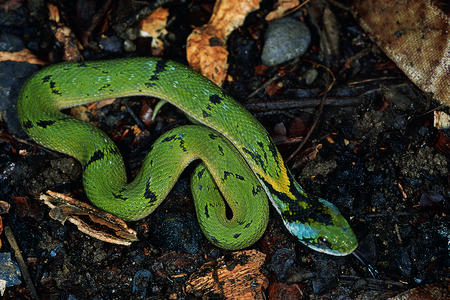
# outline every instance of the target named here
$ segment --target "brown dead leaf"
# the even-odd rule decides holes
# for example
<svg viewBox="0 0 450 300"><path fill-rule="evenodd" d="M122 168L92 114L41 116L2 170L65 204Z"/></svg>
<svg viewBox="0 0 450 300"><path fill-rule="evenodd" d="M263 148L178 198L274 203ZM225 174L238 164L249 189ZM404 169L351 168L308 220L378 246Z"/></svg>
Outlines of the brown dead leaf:
<svg viewBox="0 0 450 300"><path fill-rule="evenodd" d="M2 201L0 199L0 216L1 214L5 214L9 213L10 205L8 202Z"/></svg>
<svg viewBox="0 0 450 300"><path fill-rule="evenodd" d="M286 134L287 132L286 128L284 124L284 123L281 122L276 124L271 134L271 137L274 142L277 143L283 142L287 140Z"/></svg>
<svg viewBox="0 0 450 300"><path fill-rule="evenodd" d="M103 101L94 102L88 105L88 109L92 110L95 109L99 109L103 107L107 106L113 103L116 99L117 98L111 98L113 99L101 100Z"/></svg>
<svg viewBox="0 0 450 300"><path fill-rule="evenodd" d="M152 116L153 118L154 111L150 105L148 105L147 101L144 100L140 102L142 103L141 109L139 113L139 119L147 126L151 126L153 123Z"/></svg>
<svg viewBox="0 0 450 300"><path fill-rule="evenodd" d="M267 95L271 96L279 94L283 93L282 92L283 87L283 83L279 81L273 81L273 82L265 87L265 92L266 90Z"/></svg>
<svg viewBox="0 0 450 300"><path fill-rule="evenodd" d="M231 253L236 261L234 267L226 264L223 257L215 261L209 262L205 264L195 273L190 277L186 285L186 292L191 293L197 291L203 291L205 294L211 292L221 294L227 299L263 299L263 289L268 288L268 280L260 271L260 267L265 261L266 255L256 250L249 250Z"/></svg>
<svg viewBox="0 0 450 300"><path fill-rule="evenodd" d="M450 104L450 24L450 18L437 7L434 1L428 0L407 1L401 0L354 0L351 11L361 26L394 63L423 91L433 93L436 99L447 105Z"/></svg>
<svg viewBox="0 0 450 300"><path fill-rule="evenodd" d="M140 24L141 28L140 32L140 36L145 37L152 37L152 56L161 56L164 49L164 44L162 39L168 34L166 29L167 21L169 14L169 9L165 8L159 8L142 20Z"/></svg>
<svg viewBox="0 0 450 300"><path fill-rule="evenodd" d="M16 52L14 52L0 51L0 61L10 61L23 62L27 62L31 64L45 65L49 64L48 63L41 60L28 49L23 49L23 50Z"/></svg>
<svg viewBox="0 0 450 300"><path fill-rule="evenodd" d="M61 22L60 21L60 18L59 11L57 6L52 4L48 4L49 16L49 20L54 21L57 23Z"/></svg>
<svg viewBox="0 0 450 300"><path fill-rule="evenodd" d="M0 1L1 2L3 2L0 5L0 10L4 11L5 13L9 13L10 11L14 11L18 9L22 6L24 1L18 0L13 0L11 1Z"/></svg>
<svg viewBox="0 0 450 300"><path fill-rule="evenodd" d="M423 286L411 289L394 297L390 298L392 300L419 299L423 300L427 300L450 299L450 287L448 283L444 282L445 283L440 283L430 284Z"/></svg>
<svg viewBox="0 0 450 300"><path fill-rule="evenodd" d="M51 209L49 214L52 219L59 221L63 224L67 221L77 226L78 230L92 237L105 242L116 244L129 246L133 241L138 241L136 232L128 227L124 221L108 213L88 204L62 194L50 191L47 191L46 194L42 194L39 199L43 201ZM81 218L79 216L88 216L90 219Z"/></svg>
<svg viewBox="0 0 450 300"><path fill-rule="evenodd" d="M279 0L276 5L276 9L268 14L265 18L265 20L269 22L275 19L281 18L282 17L289 11L300 5L300 0Z"/></svg>
<svg viewBox="0 0 450 300"><path fill-rule="evenodd" d="M17 214L22 218L26 216L27 216L30 211L30 204L27 199L28 198L22 197L12 197L13 202L16 204L17 208Z"/></svg>
<svg viewBox="0 0 450 300"><path fill-rule="evenodd" d="M58 8L52 4L48 4L49 14L49 19L55 21L55 23L51 23L50 27L56 39L62 46L64 50L63 61L78 61L83 60L78 48L78 42L75 36L72 32L70 28L59 22L60 20Z"/></svg>
<svg viewBox="0 0 450 300"><path fill-rule="evenodd" d="M308 298L306 296L300 288L298 284L290 284L278 282L273 282L275 283L271 284L268 290L268 294L269 294L268 298L271 299L296 300L304 299Z"/></svg>
<svg viewBox="0 0 450 300"><path fill-rule="evenodd" d="M198 71L218 85L222 85L225 80L228 66L227 61L228 52L226 49L226 41L233 30L242 25L247 14L259 8L259 4L260 0L236 0L232 1L224 0L219 0L216 3L209 23L201 27L195 29L188 38L187 45L187 59L191 67Z"/></svg>
<svg viewBox="0 0 450 300"><path fill-rule="evenodd" d="M435 128L440 129L449 129L450 127L450 115L445 112L441 111L435 111L434 113L434 117L433 124Z"/></svg>

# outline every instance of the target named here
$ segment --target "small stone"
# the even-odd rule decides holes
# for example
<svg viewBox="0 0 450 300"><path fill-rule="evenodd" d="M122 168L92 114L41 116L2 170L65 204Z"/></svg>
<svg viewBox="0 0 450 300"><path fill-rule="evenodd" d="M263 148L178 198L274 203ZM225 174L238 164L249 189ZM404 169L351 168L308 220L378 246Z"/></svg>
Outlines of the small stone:
<svg viewBox="0 0 450 300"><path fill-rule="evenodd" d="M167 250L179 250L188 253L193 254L198 252L200 245L204 237L197 220L194 216L187 214L166 213L157 215L152 219L151 227L152 237L152 242L157 246Z"/></svg>
<svg viewBox="0 0 450 300"><path fill-rule="evenodd" d="M6 287L10 287L18 285L21 283L21 278L20 280L21 273L17 263L11 260L11 253L6 252L4 253L0 253L0 266L2 266L0 269L0 282L1 280L3 286Z"/></svg>
<svg viewBox="0 0 450 300"><path fill-rule="evenodd" d="M273 21L269 26L265 38L265 44L261 58L263 64L271 67L285 62L302 55L306 52L311 40L311 35L309 30L306 25L299 21L291 18L284 18Z"/></svg>

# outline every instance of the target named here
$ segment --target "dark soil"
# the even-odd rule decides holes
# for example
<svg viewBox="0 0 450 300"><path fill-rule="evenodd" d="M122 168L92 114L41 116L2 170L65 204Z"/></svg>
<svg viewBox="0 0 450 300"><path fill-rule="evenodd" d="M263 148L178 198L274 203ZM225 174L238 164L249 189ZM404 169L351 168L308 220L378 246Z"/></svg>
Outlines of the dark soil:
<svg viewBox="0 0 450 300"><path fill-rule="evenodd" d="M416 287L448 283L450 279L449 236L449 196L448 148L445 131L440 131L433 126L433 108L439 106L414 86L371 42L346 10L330 6L340 26L340 55L332 58L330 68L338 80L326 97L335 100L334 104L325 106L315 130L295 160L297 164L293 171L306 191L333 202L349 221L359 240L359 252L364 264L354 256L332 257L306 248L287 232L275 210L271 209L269 225L262 239L251 247L268 255L263 271L269 280L268 298L275 297L274 283L283 283L301 290L305 299L385 299ZM3 227L10 226L15 235L40 299L195 299L223 299L223 295L205 292L186 293L186 282L201 266L222 256L229 258L231 252L216 248L203 237L196 221L194 206L190 198L188 171L179 181L166 201L148 218L130 224L138 233L139 241L127 247L105 243L86 236L68 223L62 224L48 217L48 207L37 200L39 194L49 189L85 200L81 180L81 168L75 160L37 146L21 130L16 121L14 101L23 82L41 67L26 63L0 62L1 112L4 117L0 124L0 199L12 205L8 213L2 215ZM318 79L311 85L307 85L302 75L314 66L303 59L323 64L318 35L307 15L304 19L313 36L313 44L302 59L279 67L258 71L266 23L263 19L274 3L264 0L259 10L251 14L241 28L233 33L228 41L230 81L223 88L248 108L270 133L274 132L275 125L283 123L287 131L287 140L276 133L277 145L285 157L289 156L306 134L317 116L320 94L326 89L323 68L318 68ZM147 38L136 39L137 50L131 54L120 49L107 51L98 46L102 35L122 41L137 24L130 21L148 4L123 1L112 4L107 12L95 16L108 1L95 2L95 7L77 6L74 1L61 1L57 4L63 23L72 29L79 40L88 41L82 52L85 60L94 60L147 55L151 40ZM100 109L83 109L88 120L106 132L120 146L131 178L137 173L151 141L171 127L190 122L178 110L168 106L163 108L154 124L143 128L146 138L137 142L133 133L123 134L136 124L126 105L139 117L144 102L154 105L155 99L122 99ZM62 59L62 50L51 35L47 13L47 3L28 1L0 11L0 44L24 43L2 51L20 51L24 46L43 59L56 63ZM213 4L207 1L165 1L164 7L170 8L170 37L166 41L164 57L185 63L185 40L193 28L208 22ZM281 70L286 74L275 82L278 91L269 95L263 90L250 100L243 99ZM30 295L23 280L21 285L6 288L6 299L29 299ZM345 68L346 59L368 49L366 53ZM307 150L321 144L318 154L307 159ZM1 252L13 252L3 234ZM314 105L299 106L307 99ZM96 18L100 18L98 26L91 25ZM185 238L175 239L186 232L190 232Z"/></svg>

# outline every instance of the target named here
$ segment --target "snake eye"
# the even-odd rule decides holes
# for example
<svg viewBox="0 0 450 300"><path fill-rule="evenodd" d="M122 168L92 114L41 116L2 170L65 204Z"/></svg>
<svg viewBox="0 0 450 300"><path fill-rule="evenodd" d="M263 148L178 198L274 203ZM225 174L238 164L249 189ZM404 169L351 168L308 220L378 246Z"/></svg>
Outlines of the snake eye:
<svg viewBox="0 0 450 300"><path fill-rule="evenodd" d="M319 247L323 247L324 248L329 249L331 248L331 244L328 239L327 237L323 236L322 237L318 237L317 240L317 244L318 242Z"/></svg>

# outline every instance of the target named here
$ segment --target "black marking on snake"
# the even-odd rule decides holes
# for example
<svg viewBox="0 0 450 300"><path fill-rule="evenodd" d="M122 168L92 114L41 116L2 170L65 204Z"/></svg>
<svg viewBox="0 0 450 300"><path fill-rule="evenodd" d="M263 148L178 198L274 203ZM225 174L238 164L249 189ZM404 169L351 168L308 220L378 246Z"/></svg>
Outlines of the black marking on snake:
<svg viewBox="0 0 450 300"><path fill-rule="evenodd" d="M150 204L156 201L157 199L156 195L150 190L150 177L147 181L145 190L144 194L144 198L148 199Z"/></svg>
<svg viewBox="0 0 450 300"><path fill-rule="evenodd" d="M52 93L57 95L62 96L62 95L61 91L60 93L59 90L56 89L52 89Z"/></svg>
<svg viewBox="0 0 450 300"><path fill-rule="evenodd" d="M84 172L88 167L89 165L98 160L100 160L104 158L105 156L104 152L100 150L98 150L94 152L94 153L90 158L88 162L86 163L84 167Z"/></svg>
<svg viewBox="0 0 450 300"><path fill-rule="evenodd" d="M205 214L206 218L209 218L210 217L208 209L208 205L205 205Z"/></svg>
<svg viewBox="0 0 450 300"><path fill-rule="evenodd" d="M56 121L52 120L47 120L49 121L40 121L36 123L38 126L44 128L44 129L48 127L49 126L53 125Z"/></svg>
<svg viewBox="0 0 450 300"><path fill-rule="evenodd" d="M211 114L210 114L204 110L202 110L202 113L204 118L211 117Z"/></svg>
<svg viewBox="0 0 450 300"><path fill-rule="evenodd" d="M122 193L126 191L126 187L122 187L124 188L119 189L119 193Z"/></svg>
<svg viewBox="0 0 450 300"><path fill-rule="evenodd" d="M157 85L154 83L147 83L149 82L143 84L148 88L153 88L151 87L155 86Z"/></svg>
<svg viewBox="0 0 450 300"><path fill-rule="evenodd" d="M123 196L123 195L112 193L113 197L116 199L122 200L125 201L129 199Z"/></svg>
<svg viewBox="0 0 450 300"><path fill-rule="evenodd" d="M285 194L277 191L261 176L258 177L263 181L265 185L269 190L270 193L288 205L289 209L281 212L284 219L288 222L293 223L310 223L309 220L313 220L313 222L316 222L325 226L333 225L333 217L327 213L327 207L322 204L319 200L319 198L313 195L308 195L308 197L303 196L296 188L294 184L290 184L290 191L293 195L296 200L296 202ZM297 201L306 203L308 207L307 209L300 206Z"/></svg>
<svg viewBox="0 0 450 300"><path fill-rule="evenodd" d="M24 129L30 129L34 127L33 123L29 120L27 120L23 122L22 125Z"/></svg>
<svg viewBox="0 0 450 300"><path fill-rule="evenodd" d="M197 173L197 175L198 179L202 179L204 173L206 169L204 167L202 170Z"/></svg>
<svg viewBox="0 0 450 300"><path fill-rule="evenodd" d="M81 62L79 63L78 63L76 67L81 67L79 68L84 67L82 68L87 67L86 63L82 62Z"/></svg>
<svg viewBox="0 0 450 300"><path fill-rule="evenodd" d="M223 148L219 145L218 144L218 148L221 156L224 156Z"/></svg>
<svg viewBox="0 0 450 300"><path fill-rule="evenodd" d="M246 224L244 228L246 229L250 227L253 221L252 219L248 224Z"/></svg>
<svg viewBox="0 0 450 300"><path fill-rule="evenodd" d="M49 83L49 87L52 89L52 93L55 94L60 95L61 97L62 93L58 92L60 91L56 89L55 90L56 82L52 81L51 80L52 75L47 75L42 78L43 83Z"/></svg>
<svg viewBox="0 0 450 300"><path fill-rule="evenodd" d="M227 180L228 176L232 176L233 174L233 173L226 171L224 171L224 175L223 182Z"/></svg>
<svg viewBox="0 0 450 300"><path fill-rule="evenodd" d="M270 142L268 146L270 152L271 152L274 159L277 165L278 169L280 169L280 162L277 149L275 145L271 139L270 138Z"/></svg>
<svg viewBox="0 0 450 300"><path fill-rule="evenodd" d="M220 135L217 135L213 133L209 133L209 135L208 136L213 140L220 137L218 136Z"/></svg>
<svg viewBox="0 0 450 300"><path fill-rule="evenodd" d="M198 190L201 190L199 191L203 190L203 185L198 185Z"/></svg>
<svg viewBox="0 0 450 300"><path fill-rule="evenodd" d="M236 238L234 239L238 238L240 238L238 237L242 234L241 233L237 233L233 235L233 238Z"/></svg>
<svg viewBox="0 0 450 300"><path fill-rule="evenodd" d="M114 147L111 147L108 149L110 153L117 156L121 156L121 154L118 148L113 146Z"/></svg>
<svg viewBox="0 0 450 300"><path fill-rule="evenodd" d="M255 187L253 187L252 192L253 196L255 196L259 194L263 189L261 185L258 185L255 190Z"/></svg>
<svg viewBox="0 0 450 300"><path fill-rule="evenodd" d="M102 73L105 74L109 74L109 71L105 70L102 70Z"/></svg>
<svg viewBox="0 0 450 300"><path fill-rule="evenodd" d="M172 136L167 137L162 140L161 143L168 142L174 140L176 137L176 135L172 135Z"/></svg>
<svg viewBox="0 0 450 300"><path fill-rule="evenodd" d="M264 149L264 143L262 142L257 142L257 144L260 148L264 154L264 158L266 162L267 164L268 162L267 153Z"/></svg>
<svg viewBox="0 0 450 300"><path fill-rule="evenodd" d="M53 75L47 75L42 78L42 82L45 83L49 81L52 76Z"/></svg>
<svg viewBox="0 0 450 300"><path fill-rule="evenodd" d="M264 172L267 172L267 167L263 160L262 161L261 155L257 153L253 153L253 152L244 147L242 149L244 153L249 154L252 160L264 170Z"/></svg>
<svg viewBox="0 0 450 300"><path fill-rule="evenodd" d="M209 100L211 103L216 105L221 103L224 99L218 95L216 94L214 94L209 97Z"/></svg>
<svg viewBox="0 0 450 300"><path fill-rule="evenodd" d="M211 238L214 244L218 244L220 242L213 236L211 236Z"/></svg>
<svg viewBox="0 0 450 300"><path fill-rule="evenodd" d="M103 86L99 88L99 91L101 91L105 89L106 89L112 85L110 84L104 84Z"/></svg>
<svg viewBox="0 0 450 300"><path fill-rule="evenodd" d="M242 176L238 174L235 174L235 177L240 180L243 181L245 181L245 178Z"/></svg>
<svg viewBox="0 0 450 300"><path fill-rule="evenodd" d="M185 143L184 138L183 140L184 135L176 134L165 138L160 142L162 143L171 141L175 141L178 140L179 142L179 146L182 150L183 152L187 152L187 148L185 147Z"/></svg>
<svg viewBox="0 0 450 300"><path fill-rule="evenodd" d="M153 74L149 79L149 81L155 81L159 80L159 76L158 78L159 73L164 72L166 69L168 61L168 60L163 58L159 60L158 60L155 66L155 68L153 72Z"/></svg>

